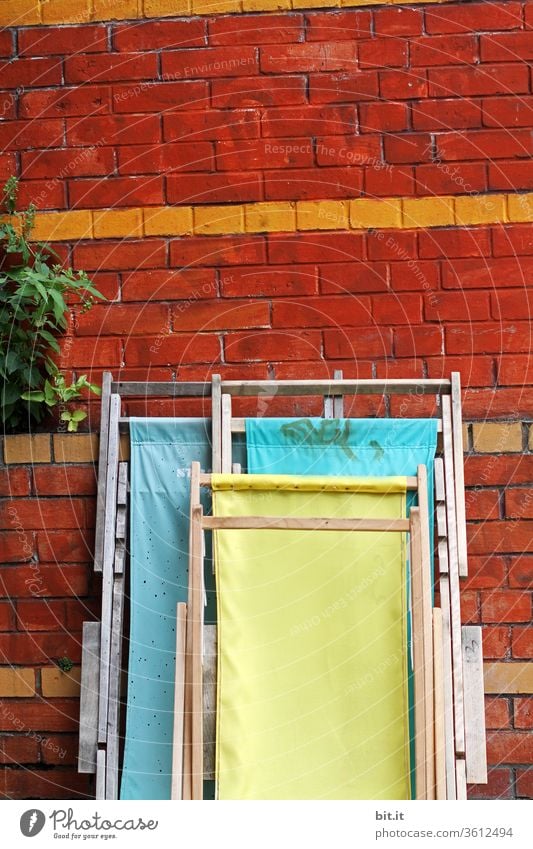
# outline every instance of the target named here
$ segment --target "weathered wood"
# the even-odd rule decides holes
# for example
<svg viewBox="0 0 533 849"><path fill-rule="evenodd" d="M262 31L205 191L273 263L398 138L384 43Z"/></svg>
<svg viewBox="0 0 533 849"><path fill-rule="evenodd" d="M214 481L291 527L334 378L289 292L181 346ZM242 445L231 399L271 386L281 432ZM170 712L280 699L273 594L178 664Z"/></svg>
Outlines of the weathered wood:
<svg viewBox="0 0 533 849"><path fill-rule="evenodd" d="M433 608L433 651L434 695L435 735L435 800L446 800L446 774L445 741L444 694L443 645L442 612L440 608Z"/></svg>
<svg viewBox="0 0 533 849"><path fill-rule="evenodd" d="M182 793L184 801L193 799L192 775L193 705L192 689L194 676L193 671L193 661L195 641L193 618L191 583L194 577L191 572L193 556L193 512L200 504L200 464L196 461L191 464L190 483L189 538L189 579L186 630L185 677L183 767L183 784Z"/></svg>
<svg viewBox="0 0 533 849"><path fill-rule="evenodd" d="M367 379L348 379L338 380L325 379L321 380L284 380L278 381L272 380L252 381L222 380L222 392L237 396L252 396L271 389L278 395L290 396L313 395L398 394L408 394L413 391L422 394L437 394L450 392L450 381L446 379L422 379L418 380L400 379L381 380Z"/></svg>
<svg viewBox="0 0 533 849"><path fill-rule="evenodd" d="M464 756L465 750L464 714L463 695L463 672L459 582L457 547L457 528L455 506L455 485L453 473L453 454L451 432L451 413L449 396L444 396L442 400L443 424L443 443L447 514L450 602L450 616L452 648L455 736L456 755Z"/></svg>
<svg viewBox="0 0 533 849"><path fill-rule="evenodd" d="M222 412L221 385L221 378L219 374L213 374L211 382L211 417L212 439L212 469L213 473L220 473L222 470L221 449L222 451L221 440Z"/></svg>
<svg viewBox="0 0 533 849"><path fill-rule="evenodd" d="M232 400L230 394L223 394L221 399L222 407L221 438L221 471L226 474L231 473L232 461L232 444L231 421Z"/></svg>
<svg viewBox="0 0 533 849"><path fill-rule="evenodd" d="M242 472L241 464L237 463L233 463L232 466L232 473L235 474L239 474L239 476Z"/></svg>
<svg viewBox="0 0 533 849"><path fill-rule="evenodd" d="M128 516L127 498L128 484L128 464L125 462L120 462L118 472L117 503L116 530L114 566L114 570L115 574L123 574L125 566Z"/></svg>
<svg viewBox="0 0 533 849"><path fill-rule="evenodd" d="M104 536L104 552L102 566L102 599L99 695L98 744L105 744L107 739L110 649L112 614L113 581L115 548L117 483L119 455L119 442L118 421L120 413L120 396L112 394L110 404L109 433L105 503Z"/></svg>
<svg viewBox="0 0 533 849"><path fill-rule="evenodd" d="M432 564L430 545L428 490L427 471L425 465L419 465L417 469L418 489L418 504L420 511L420 525L422 560L422 595L424 630L424 671L425 701L427 713L425 727L426 741L425 745L426 757L426 778L427 798L432 801L435 797L435 766L433 700L434 683L433 678L433 629L432 600L433 590L431 578Z"/></svg>
<svg viewBox="0 0 533 849"><path fill-rule="evenodd" d="M456 774L454 728L453 683L450 614L449 579L447 574L441 574L439 581L440 598L442 615L442 627L443 637L442 641L444 688L444 714L445 736L445 753L447 800L456 800Z"/></svg>
<svg viewBox="0 0 533 849"><path fill-rule="evenodd" d="M121 661L122 653L124 599L124 576L120 574L114 577L113 594L112 623L111 632L109 678L109 695L107 729L106 762L106 799L118 799L119 746L120 692L122 673L122 665Z"/></svg>
<svg viewBox="0 0 533 849"><path fill-rule="evenodd" d="M119 381L111 383L111 392L116 393L123 397L139 396L144 397L204 397L211 395L211 382L192 382L172 381L168 382L142 381Z"/></svg>
<svg viewBox="0 0 533 849"><path fill-rule="evenodd" d="M457 784L457 800L466 800L467 798L466 764L465 760L459 757L456 762Z"/></svg>
<svg viewBox="0 0 533 849"><path fill-rule="evenodd" d="M98 749L97 753L96 768L96 776L95 799L98 800L104 800L105 798L106 759L106 753L104 749Z"/></svg>
<svg viewBox="0 0 533 849"><path fill-rule="evenodd" d="M204 638L203 655L203 746L204 780L214 780L216 776L215 756L216 748L216 707L217 661L217 628L215 624L204 626L203 634Z"/></svg>
<svg viewBox="0 0 533 849"><path fill-rule="evenodd" d="M200 473L199 478L199 486L210 488L212 485L212 477L210 474ZM405 478L406 482L406 488L410 491L414 491L418 489L418 480L416 476L408 476ZM235 469L240 464L233 464L232 468L233 474L241 474L241 472L236 472ZM324 487L320 485L316 485L316 491L321 491Z"/></svg>
<svg viewBox="0 0 533 849"><path fill-rule="evenodd" d="M203 552L202 519L203 507L197 504L192 506L191 525L191 549L190 553L188 618L192 632L191 647L192 653L190 686L191 692L191 800L201 800L203 796L203 703L202 680L203 609L204 605L203 580L203 569L204 563Z"/></svg>
<svg viewBox="0 0 533 849"><path fill-rule="evenodd" d="M455 490L457 529L458 561L459 577L467 577L468 571L466 525L466 512L464 478L464 456L460 374L456 372L451 372L451 408Z"/></svg>
<svg viewBox="0 0 533 849"><path fill-rule="evenodd" d="M255 516L222 517L204 516L202 520L202 527L206 529L267 529L290 530L323 531L365 531L374 532L387 531L406 532L410 529L409 519L334 518L314 518Z"/></svg>
<svg viewBox="0 0 533 849"><path fill-rule="evenodd" d="M173 745L171 791L171 800L181 800L183 796L183 771L184 737L185 693L185 668L187 604L178 602L176 614L176 658L174 704Z"/></svg>
<svg viewBox="0 0 533 849"><path fill-rule="evenodd" d="M417 800L427 800L426 745L426 738L425 727L427 719L425 682L424 675L424 625L422 563L422 546L419 508L413 507L410 512L411 531L410 536L411 589L412 595L412 627L415 729L415 760L416 794Z"/></svg>
<svg viewBox="0 0 533 849"><path fill-rule="evenodd" d="M462 640L464 671L464 703L466 747L466 779L468 783L483 784L488 781L485 721L482 640L482 629L478 626L462 626Z"/></svg>
<svg viewBox="0 0 533 849"><path fill-rule="evenodd" d="M107 471L107 460L110 405L112 378L111 372L104 372L102 380L101 409L99 453L95 534L94 572L102 573L102 567L104 547L105 504Z"/></svg>
<svg viewBox="0 0 533 849"><path fill-rule="evenodd" d="M100 649L100 623L91 621L82 623L82 650L81 673L80 708L78 763L78 773L95 773L96 769L97 736L98 718L98 700Z"/></svg>
<svg viewBox="0 0 533 849"><path fill-rule="evenodd" d="M343 418L344 414L344 403L343 394L333 396L333 417L338 419ZM343 370L334 370L334 380L343 380Z"/></svg>

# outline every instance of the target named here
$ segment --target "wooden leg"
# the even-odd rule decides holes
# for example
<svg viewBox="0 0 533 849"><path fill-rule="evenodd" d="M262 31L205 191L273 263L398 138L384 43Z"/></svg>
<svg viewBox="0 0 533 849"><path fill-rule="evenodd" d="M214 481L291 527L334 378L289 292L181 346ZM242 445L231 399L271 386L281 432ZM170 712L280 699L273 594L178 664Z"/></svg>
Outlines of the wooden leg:
<svg viewBox="0 0 533 849"><path fill-rule="evenodd" d="M186 641L186 626L187 604L178 602L176 614L176 662L174 706L173 752L172 767L171 799L180 801L183 797L184 737L185 695L185 663Z"/></svg>
<svg viewBox="0 0 533 849"><path fill-rule="evenodd" d="M417 470L418 488L418 500L420 511L421 546L422 564L422 580L424 632L424 672L425 702L427 714L425 726L426 741L425 745L426 755L426 777L427 797L430 801L435 798L434 735L433 698L433 654L432 595L430 540L427 471L425 465L419 465Z"/></svg>
<svg viewBox="0 0 533 849"><path fill-rule="evenodd" d="M412 507L410 513L411 528L410 539L410 561L412 601L412 635L415 709L415 758L416 796L417 800L427 800L426 749L426 738L425 727L426 719L424 661L424 626L422 564L422 546L419 508Z"/></svg>
<svg viewBox="0 0 533 849"><path fill-rule="evenodd" d="M464 465L463 432L461 400L461 385L459 372L451 372L451 408L455 493L457 528L458 560L459 577L467 577L468 573L466 524L466 514L464 480Z"/></svg>
<svg viewBox="0 0 533 849"><path fill-rule="evenodd" d="M227 474L231 473L232 467L232 438L231 429L232 407L232 399L230 394L222 394L222 408L221 459L221 472Z"/></svg>
<svg viewBox="0 0 533 849"><path fill-rule="evenodd" d="M194 544L193 537L194 517L194 510L200 506L200 466L199 462L193 462L191 466L190 507L189 546L189 570L188 611L186 629L185 682L184 741L183 788L183 799L189 801L192 797L192 769L193 707L192 691L193 683L194 630L193 623L193 608L192 604L193 590L192 586L194 570L193 566Z"/></svg>
<svg viewBox="0 0 533 849"><path fill-rule="evenodd" d="M222 404L221 395L221 379L220 375L212 375L212 388L211 392L212 402L212 467L213 474L222 472L221 457L221 449Z"/></svg>
<svg viewBox="0 0 533 849"><path fill-rule="evenodd" d="M440 608L433 608L433 641L434 663L434 703L435 725L435 799L444 801L447 797L446 784L445 738L444 703L444 682L442 628L442 612Z"/></svg>
<svg viewBox="0 0 533 849"><path fill-rule="evenodd" d="M468 783L484 784L488 781L485 721L483 665L482 644L482 630L480 626L462 626L462 639L464 666L464 678L466 757L466 779Z"/></svg>

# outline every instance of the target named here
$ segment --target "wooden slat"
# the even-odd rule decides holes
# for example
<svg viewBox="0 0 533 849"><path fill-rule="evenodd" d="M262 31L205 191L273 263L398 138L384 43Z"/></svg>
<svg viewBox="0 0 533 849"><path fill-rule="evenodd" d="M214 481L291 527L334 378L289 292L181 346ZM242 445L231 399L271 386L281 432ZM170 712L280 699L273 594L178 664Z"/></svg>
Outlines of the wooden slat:
<svg viewBox="0 0 533 849"><path fill-rule="evenodd" d="M212 780L216 778L215 756L216 748L216 695L217 673L217 625L204 625L203 633L204 637L203 658L203 740L204 780Z"/></svg>
<svg viewBox="0 0 533 849"><path fill-rule="evenodd" d="M221 438L222 415L221 378L217 373L212 376L212 388L211 392L212 404L212 414L211 418L212 436L212 469L213 473L220 473L222 470L222 457L221 453L222 449Z"/></svg>
<svg viewBox="0 0 533 849"><path fill-rule="evenodd" d="M203 796L203 703L202 680L203 609L204 605L203 577L202 505L194 505L192 509L191 526L191 538L192 544L190 554L188 620L192 629L191 650L192 648L190 685L191 691L191 800L201 800Z"/></svg>
<svg viewBox="0 0 533 849"><path fill-rule="evenodd" d="M464 670L464 698L466 749L466 779L468 783L483 784L488 781L485 720L482 643L482 630L480 626L462 626L462 639Z"/></svg>
<svg viewBox="0 0 533 849"><path fill-rule="evenodd" d="M193 546L193 509L200 505L200 464L196 461L191 464L190 485L189 539L189 577L186 637L185 672L185 693L183 767L183 800L192 800L192 725L193 707L192 692L193 670L194 630L192 619L191 569Z"/></svg>
<svg viewBox="0 0 533 849"><path fill-rule="evenodd" d="M464 710L463 701L463 670L458 563L457 552L457 531L455 507L455 487L453 473L453 454L451 432L451 418L450 399L447 395L442 398L443 410L443 443L447 514L450 603L450 617L452 648L455 742L456 754L463 757L465 752Z"/></svg>
<svg viewBox="0 0 533 849"><path fill-rule="evenodd" d="M416 476L408 476L405 478L406 482L406 488L410 491L416 491L418 488L418 480ZM199 483L201 487L212 487L212 477L210 474L202 473L199 476ZM234 474L239 474L242 472L236 472L235 470L239 464L232 464L232 470ZM316 485L316 491L320 491L325 487Z"/></svg>
<svg viewBox="0 0 533 849"><path fill-rule="evenodd" d="M127 496L128 486L128 463L120 461L118 471L117 506L114 569L115 574L123 574L125 566L128 516Z"/></svg>
<svg viewBox="0 0 533 849"><path fill-rule="evenodd" d="M400 379L381 380L367 379L356 379L332 380L325 379L321 380L284 380L278 381L272 380L252 381L222 380L222 391L236 396L252 396L272 390L273 394L294 396L313 395L397 394L407 394L414 392L421 394L438 394L450 392L450 381L446 379L422 379L418 380Z"/></svg>
<svg viewBox="0 0 533 849"><path fill-rule="evenodd" d="M104 547L102 585L102 595L100 665L98 734L98 743L105 744L107 737L107 723L109 684L110 641L111 635L113 584L115 545L117 484L119 455L119 442L118 421L120 413L120 399L118 395L112 394L110 404L109 437L108 445L104 531Z"/></svg>
<svg viewBox="0 0 533 849"><path fill-rule="evenodd" d="M222 473L231 473L232 463L232 444L231 421L232 400L230 394L222 394L222 400L221 447L221 469Z"/></svg>
<svg viewBox="0 0 533 849"><path fill-rule="evenodd" d="M112 377L111 372L104 372L102 380L101 412L99 453L95 534L94 572L102 573L102 567L104 548L105 499L106 494L107 460L110 404Z"/></svg>
<svg viewBox="0 0 533 849"><path fill-rule="evenodd" d="M171 800L181 800L183 795L184 716L185 712L185 664L186 642L186 626L187 604L178 602L176 614L176 658L174 704L173 745L171 795Z"/></svg>
<svg viewBox="0 0 533 849"><path fill-rule="evenodd" d="M233 463L232 466L232 473L234 474L238 474L238 475L242 474L242 468L240 463Z"/></svg>
<svg viewBox="0 0 533 849"><path fill-rule="evenodd" d="M441 608L433 608L433 641L434 663L433 667L434 677L434 703L435 725L435 800L443 800L447 799L446 788L445 728L444 691L443 646L442 613Z"/></svg>
<svg viewBox="0 0 533 849"><path fill-rule="evenodd" d="M459 758L456 763L457 781L457 800L467 800L466 763L464 759Z"/></svg>
<svg viewBox="0 0 533 849"><path fill-rule="evenodd" d="M425 745L426 759L426 780L427 798L432 801L435 797L435 786L434 782L435 772L433 699L433 633L432 600L433 590L431 578L431 561L428 495L427 471L425 465L419 465L417 469L418 489L418 503L420 511L420 523L422 558L422 578L424 637L424 659L425 703L427 713L425 727L426 741Z"/></svg>
<svg viewBox="0 0 533 849"><path fill-rule="evenodd" d="M118 799L119 746L120 692L122 673L122 645L124 601L124 574L119 574L114 577L113 596L112 623L110 649L109 684L109 695L107 729L106 760L106 799Z"/></svg>
<svg viewBox="0 0 533 849"><path fill-rule="evenodd" d="M412 617L413 667L414 687L415 739L415 760L416 794L417 800L425 800L427 796L426 751L426 738L425 729L426 717L424 667L424 630L422 560L422 546L419 508L412 507L410 513L411 530L410 537L410 561L411 571Z"/></svg>
<svg viewBox="0 0 533 849"><path fill-rule="evenodd" d="M231 429L232 433L245 433L245 419L240 417L233 417L231 420ZM437 421L437 432L440 433L442 432L442 424L440 418ZM127 422L127 419L122 419L121 421Z"/></svg>
<svg viewBox="0 0 533 849"><path fill-rule="evenodd" d="M458 557L459 576L465 578L468 574L465 495L464 478L464 456L460 374L456 372L451 372L451 408L455 487Z"/></svg>
<svg viewBox="0 0 533 849"><path fill-rule="evenodd" d="M405 532L409 530L409 520L401 519L339 518L314 518L255 516L219 517L204 516L202 520L202 527L206 529L267 529L290 530L323 531L362 531L377 532L384 531Z"/></svg>
<svg viewBox="0 0 533 849"><path fill-rule="evenodd" d="M100 644L100 622L89 621L82 624L82 651L81 674L80 709L78 761L78 773L95 773L96 769L98 710L99 668Z"/></svg>
<svg viewBox="0 0 533 849"><path fill-rule="evenodd" d="M119 381L111 383L111 391L118 394L123 397L139 396L144 397L205 397L211 394L211 382L191 382L175 381L165 382L145 381Z"/></svg>
<svg viewBox="0 0 533 849"><path fill-rule="evenodd" d="M104 749L98 749L97 753L96 770L96 776L95 799L98 800L105 800L105 787L106 765L106 753Z"/></svg>
<svg viewBox="0 0 533 849"><path fill-rule="evenodd" d="M338 419L343 418L344 414L344 401L343 396L344 395L341 394L333 396L333 417ZM334 380L343 380L343 370L334 370Z"/></svg>

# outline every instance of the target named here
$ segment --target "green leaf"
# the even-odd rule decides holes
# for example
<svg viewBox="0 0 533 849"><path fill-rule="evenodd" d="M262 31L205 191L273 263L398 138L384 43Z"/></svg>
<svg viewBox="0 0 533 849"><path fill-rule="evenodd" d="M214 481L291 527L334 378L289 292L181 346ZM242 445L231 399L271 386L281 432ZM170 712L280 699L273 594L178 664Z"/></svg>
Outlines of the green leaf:
<svg viewBox="0 0 533 849"><path fill-rule="evenodd" d="M76 410L72 412L71 417L73 421L78 422L82 421L87 418L87 412L83 410Z"/></svg>
<svg viewBox="0 0 533 849"><path fill-rule="evenodd" d="M40 391L30 391L23 393L20 397L24 400L38 402L44 402L45 398L44 392Z"/></svg>

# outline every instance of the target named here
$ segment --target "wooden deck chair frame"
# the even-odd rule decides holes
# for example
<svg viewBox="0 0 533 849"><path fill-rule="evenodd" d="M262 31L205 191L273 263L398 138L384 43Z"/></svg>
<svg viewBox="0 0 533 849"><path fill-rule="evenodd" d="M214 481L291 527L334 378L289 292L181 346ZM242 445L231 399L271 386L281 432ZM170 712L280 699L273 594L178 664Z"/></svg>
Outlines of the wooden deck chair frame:
<svg viewBox="0 0 533 849"><path fill-rule="evenodd" d="M276 529L409 532L410 536L410 554L412 581L412 601L413 661L415 697L415 767L417 799L435 799L435 787L442 788L444 783L443 773L437 777L434 745L435 727L442 728L443 716L435 717L435 706L443 703L443 693L436 701L433 682L433 618L429 585L424 582L424 574L429 572L429 548L424 539L427 529L427 516L423 519L424 506L413 507L407 519L360 519L265 517L257 516L223 517L204 516L200 498L200 486L211 487L211 475L201 474L199 463L192 463L191 474L189 585L185 643L177 660L176 670L180 677L176 692L181 694L181 702L174 708L177 723L174 738L174 763L183 773L173 777L173 787L182 789L182 799L199 800L203 798L204 762L203 719L203 657L204 553L203 534L205 530L226 529ZM421 478L409 478L408 487L412 489L419 487Z"/></svg>

